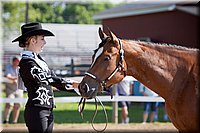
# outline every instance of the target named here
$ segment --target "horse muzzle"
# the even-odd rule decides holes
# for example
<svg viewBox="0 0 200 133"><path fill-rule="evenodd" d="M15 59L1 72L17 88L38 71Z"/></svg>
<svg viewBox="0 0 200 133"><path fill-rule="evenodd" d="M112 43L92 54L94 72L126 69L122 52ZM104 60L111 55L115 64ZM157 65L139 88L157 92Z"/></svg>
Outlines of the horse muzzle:
<svg viewBox="0 0 200 133"><path fill-rule="evenodd" d="M95 88L90 88L88 84L86 83L80 83L78 87L79 87L79 91L80 91L82 97L87 99L91 99L96 97L97 93L97 89Z"/></svg>

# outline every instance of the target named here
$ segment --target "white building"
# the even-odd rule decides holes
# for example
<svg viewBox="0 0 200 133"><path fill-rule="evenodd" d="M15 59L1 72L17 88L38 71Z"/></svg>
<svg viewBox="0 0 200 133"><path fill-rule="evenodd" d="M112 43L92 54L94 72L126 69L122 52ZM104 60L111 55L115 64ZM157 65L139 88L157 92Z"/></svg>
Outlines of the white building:
<svg viewBox="0 0 200 133"><path fill-rule="evenodd" d="M55 34L55 37L46 37L46 41L47 43L43 52L42 53L43 56L50 66L57 66L55 67L63 66L70 63L71 59L72 58L73 58L75 62L74 63L82 64L86 64L90 63L92 54L93 54L93 50L97 48L98 44L100 43L100 39L98 33L98 28L103 26L99 25L95 25L77 24L61 24L43 23L42 25L44 29L47 29L51 31ZM8 63L9 59L14 55L19 54L23 49L19 48L18 46L18 42L12 44L12 40L17 37L21 34L20 29L17 31L13 31L9 38L3 41L3 47L4 55L3 64Z"/></svg>

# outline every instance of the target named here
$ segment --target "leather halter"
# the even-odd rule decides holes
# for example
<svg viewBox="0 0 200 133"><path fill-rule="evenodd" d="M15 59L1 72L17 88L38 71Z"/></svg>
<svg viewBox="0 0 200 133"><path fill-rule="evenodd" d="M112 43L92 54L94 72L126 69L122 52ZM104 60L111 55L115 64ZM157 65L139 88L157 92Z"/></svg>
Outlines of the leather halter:
<svg viewBox="0 0 200 133"><path fill-rule="evenodd" d="M96 97L95 98L96 109L92 119L92 126L95 131L102 132L107 128L108 119L106 111L101 101ZM120 56L120 60L119 60L118 64L114 70L110 75L109 77L104 80L99 79L98 77L91 73L87 72L86 71L85 75L89 76L98 82L102 87L103 89L104 87L104 91L110 91L106 88L110 88L108 87L107 86L107 81L108 81L116 74L119 69L120 66L124 72L124 76L126 76L126 69L125 71L123 62L124 56L124 51L122 47L122 44L120 39L117 40L119 40L120 48L119 52ZM93 123L97 113L97 98L101 104L102 107L105 114L106 125L105 126L102 130L98 130L94 127ZM79 103L79 111L81 115L81 116L83 120L83 115L82 113L84 109L86 98L84 98L82 97ZM102 41L103 44L105 42L107 38ZM112 95L110 92L111 96L111 100L112 99ZM82 101L83 101L83 105L81 106Z"/></svg>
<svg viewBox="0 0 200 133"><path fill-rule="evenodd" d="M91 73L87 72L86 71L85 75L89 76L98 82L99 82L99 84L103 87L104 91L109 90L107 89L111 86L107 87L107 82L116 74L119 69L120 66L124 72L124 76L126 76L126 69L125 71L123 62L124 56L124 51L122 47L122 44L120 39L118 39L119 41L120 47L119 51L120 59L118 63L118 64L114 70L110 75L109 77L104 80L99 79L98 77Z"/></svg>

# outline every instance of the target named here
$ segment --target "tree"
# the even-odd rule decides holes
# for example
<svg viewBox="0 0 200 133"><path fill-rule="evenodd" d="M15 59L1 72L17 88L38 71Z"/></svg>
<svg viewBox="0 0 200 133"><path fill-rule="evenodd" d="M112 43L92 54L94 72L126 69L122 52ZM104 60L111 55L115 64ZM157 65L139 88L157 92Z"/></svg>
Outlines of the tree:
<svg viewBox="0 0 200 133"><path fill-rule="evenodd" d="M29 15L30 17L30 21L37 21L45 23L63 23L64 21L63 17L62 16L63 9L62 7L62 3L56 2L55 3L51 4L53 3L34 3L30 4L30 11Z"/></svg>
<svg viewBox="0 0 200 133"><path fill-rule="evenodd" d="M29 12L28 18L29 22L33 22L37 21L43 23L60 23L79 24L98 24L101 22L93 20L93 15L106 9L113 7L114 5L107 3L71 3L67 4L66 2L60 2L56 1L58 2L53 2L49 3L45 2L34 2L28 3L28 14ZM3 28L5 32L4 33L4 38L10 34L9 31L13 31L13 30L17 29L18 32L21 24L27 22L25 21L26 9L26 3L24 2L2 2L3 8L2 18L3 22Z"/></svg>
<svg viewBox="0 0 200 133"><path fill-rule="evenodd" d="M25 9L25 3L8 2L4 2L3 4L2 2L3 10L2 16L3 26L3 30L6 32L3 32L3 39L8 39L7 36L8 38L10 34L13 30L17 29L17 31L19 30L20 26L21 23L24 22L25 18L25 13L24 15Z"/></svg>
<svg viewBox="0 0 200 133"><path fill-rule="evenodd" d="M109 8L113 7L113 5L108 3L100 3L96 4L94 3L91 3L87 4L66 4L66 6L63 12L64 22L67 23L85 24L96 24L100 22L98 21L94 21L92 17L93 17L93 15L106 9Z"/></svg>
<svg viewBox="0 0 200 133"><path fill-rule="evenodd" d="M90 24L99 23L99 22L92 19L93 15L106 9L109 8L113 7L114 5L107 3L87 3L83 4L79 3L72 4L74 3L66 4L66 2L53 2L49 3L45 2L33 2L28 4L29 8L27 9L29 9L28 14L29 12L29 21L34 22L32 21L37 21L45 23L63 23L84 24ZM2 2L3 4L3 13L2 15L3 21L6 27L15 27L20 25L20 24L25 22L26 3L24 2Z"/></svg>
<svg viewBox="0 0 200 133"><path fill-rule="evenodd" d="M63 11L63 15L65 23L73 23L82 24L86 23L84 24L92 23L92 22L89 16L90 16L89 13L85 7L85 6L78 4L66 4L65 10Z"/></svg>

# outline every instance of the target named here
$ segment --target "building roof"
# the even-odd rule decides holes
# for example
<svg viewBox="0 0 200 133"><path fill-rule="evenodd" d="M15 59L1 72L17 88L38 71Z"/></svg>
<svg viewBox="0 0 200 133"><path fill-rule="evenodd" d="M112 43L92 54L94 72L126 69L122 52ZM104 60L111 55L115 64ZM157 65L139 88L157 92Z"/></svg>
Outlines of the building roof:
<svg viewBox="0 0 200 133"><path fill-rule="evenodd" d="M100 13L93 16L93 19L97 20L100 19L106 19L122 17L133 16L137 15L148 14L160 12L172 11L176 9L179 10L195 15L198 15L199 12L198 11L197 6L182 6L178 4L174 3L149 3L143 4L139 3L133 3L129 4L123 5L106 10Z"/></svg>

